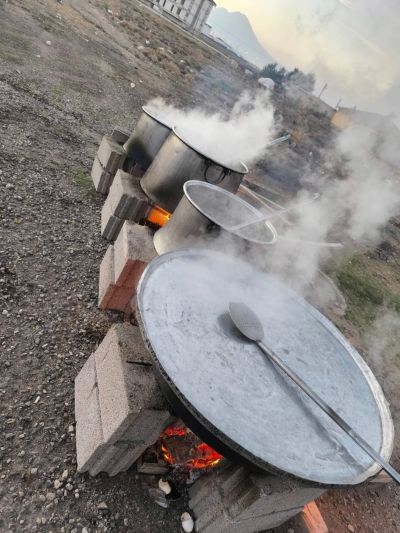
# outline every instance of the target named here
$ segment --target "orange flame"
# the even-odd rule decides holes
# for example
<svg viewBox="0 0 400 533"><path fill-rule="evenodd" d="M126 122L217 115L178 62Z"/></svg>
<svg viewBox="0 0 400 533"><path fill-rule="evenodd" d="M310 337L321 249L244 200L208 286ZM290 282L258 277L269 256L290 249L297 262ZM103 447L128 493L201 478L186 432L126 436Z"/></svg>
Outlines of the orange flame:
<svg viewBox="0 0 400 533"><path fill-rule="evenodd" d="M151 223L155 225L156 226L161 227L165 225L170 219L172 215L170 213L158 206L153 206L150 210L147 216L146 221Z"/></svg>
<svg viewBox="0 0 400 533"><path fill-rule="evenodd" d="M164 459L168 464L173 465L180 464L192 469L201 469L212 468L218 465L218 464L224 456L221 455L205 443L199 442L199 438L198 440L187 427L175 427L171 426L165 430L161 436L161 451ZM190 442L188 446L188 456L184 461L176 459L173 454L173 445L168 446L168 440L171 439L183 438L190 436Z"/></svg>

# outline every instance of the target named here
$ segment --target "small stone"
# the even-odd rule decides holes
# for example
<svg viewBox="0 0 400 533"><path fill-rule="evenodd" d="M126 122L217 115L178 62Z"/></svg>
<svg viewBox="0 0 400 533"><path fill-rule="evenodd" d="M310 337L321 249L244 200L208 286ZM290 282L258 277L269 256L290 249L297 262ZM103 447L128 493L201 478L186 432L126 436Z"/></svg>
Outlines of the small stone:
<svg viewBox="0 0 400 533"><path fill-rule="evenodd" d="M352 533L356 532L355 531L355 529L353 525L349 524L347 527L348 531L350 531Z"/></svg>
<svg viewBox="0 0 400 533"><path fill-rule="evenodd" d="M104 502L102 502L98 504L97 509L101 511L108 511L108 507L106 503Z"/></svg>
<svg viewBox="0 0 400 533"><path fill-rule="evenodd" d="M133 82L132 83L131 81L130 86L133 90L136 86L137 85Z"/></svg>
<svg viewBox="0 0 400 533"><path fill-rule="evenodd" d="M48 501L52 501L56 498L56 494L51 492L49 492L46 494L46 498Z"/></svg>
<svg viewBox="0 0 400 533"><path fill-rule="evenodd" d="M11 183L7 183L6 186L7 189L13 189L15 188L13 184Z"/></svg>
<svg viewBox="0 0 400 533"><path fill-rule="evenodd" d="M69 471L68 470L64 470L62 474L62 479L64 479L64 480L68 478Z"/></svg>
<svg viewBox="0 0 400 533"><path fill-rule="evenodd" d="M194 521L190 514L186 512L184 512L181 516L181 524L183 531L187 533L191 533L194 529Z"/></svg>
<svg viewBox="0 0 400 533"><path fill-rule="evenodd" d="M88 529L85 527L83 527L81 533L89 533Z"/></svg>
<svg viewBox="0 0 400 533"><path fill-rule="evenodd" d="M73 485L71 483L67 483L65 488L69 491L72 491L73 489Z"/></svg>
<svg viewBox="0 0 400 533"><path fill-rule="evenodd" d="M46 45L51 46L52 42L49 40L47 40L46 43Z"/></svg>
<svg viewBox="0 0 400 533"><path fill-rule="evenodd" d="M60 487L61 489L62 484L63 483L59 480L57 478L54 482L54 487L57 491Z"/></svg>
<svg viewBox="0 0 400 533"><path fill-rule="evenodd" d="M68 427L68 431L69 433L73 433L74 431L74 427L73 425L69 425Z"/></svg>
<svg viewBox="0 0 400 533"><path fill-rule="evenodd" d="M31 468L30 473L33 475L37 474L38 470L38 468L34 467L35 468Z"/></svg>
<svg viewBox="0 0 400 533"><path fill-rule="evenodd" d="M9 316L10 313L9 312L7 309L4 309L2 312L3 315L8 316Z"/></svg>

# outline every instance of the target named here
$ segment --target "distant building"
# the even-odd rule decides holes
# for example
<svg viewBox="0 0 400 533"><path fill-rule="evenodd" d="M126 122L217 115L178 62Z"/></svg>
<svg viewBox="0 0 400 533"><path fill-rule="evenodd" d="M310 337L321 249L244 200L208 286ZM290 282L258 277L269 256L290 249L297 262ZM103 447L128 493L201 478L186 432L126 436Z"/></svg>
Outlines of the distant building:
<svg viewBox="0 0 400 533"><path fill-rule="evenodd" d="M171 16L181 23L182 23L191 31L195 33L201 33L206 26L206 23L212 9L217 3L213 0L152 0L152 4L168 16Z"/></svg>

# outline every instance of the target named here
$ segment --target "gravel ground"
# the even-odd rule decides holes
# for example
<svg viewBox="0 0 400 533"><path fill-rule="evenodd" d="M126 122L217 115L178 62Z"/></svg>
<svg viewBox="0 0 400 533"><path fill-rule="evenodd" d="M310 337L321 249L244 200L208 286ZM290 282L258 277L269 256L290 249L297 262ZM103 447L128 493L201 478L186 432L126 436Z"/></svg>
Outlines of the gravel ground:
<svg viewBox="0 0 400 533"><path fill-rule="evenodd" d="M61 531L70 532L117 531L178 533L180 514L187 504L184 498L166 511L154 504L146 490L157 481L136 475L134 470L112 479L102 475L94 479L76 474L73 399L73 379L89 355L96 347L114 321L124 320L121 315L97 311L97 285L99 264L107 246L99 236L101 199L93 193L88 174L100 138L116 124L131 128L148 98L161 95L184 105L198 103L215 110L225 107L251 82L219 55L201 47L158 17L152 15L132 1L95 2L38 0L0 1L0 206L1 228L0 259L1 368L0 381L0 531ZM322 499L333 532L353 531L385 533L399 531L399 492L391 486L381 489L364 489ZM281 531L294 531L290 525Z"/></svg>

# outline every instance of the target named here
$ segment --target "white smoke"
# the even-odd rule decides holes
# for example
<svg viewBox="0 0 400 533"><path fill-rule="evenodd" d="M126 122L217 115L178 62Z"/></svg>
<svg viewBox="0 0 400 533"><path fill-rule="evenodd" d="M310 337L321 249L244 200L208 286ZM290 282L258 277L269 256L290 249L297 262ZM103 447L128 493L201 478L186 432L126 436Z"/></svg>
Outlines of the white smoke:
<svg viewBox="0 0 400 533"><path fill-rule="evenodd" d="M384 310L375 321L365 336L365 342L368 347L368 353L370 358L374 365L374 370L381 373L384 372L385 360L388 364L390 359L398 359L399 355L400 331L400 315L392 310Z"/></svg>
<svg viewBox="0 0 400 533"><path fill-rule="evenodd" d="M320 271L324 264L337 250L327 247L326 242L337 241L354 246L372 246L378 243L381 231L391 218L400 212L400 182L393 173L391 166L375 155L378 144L381 152L394 156L395 146L365 127L357 126L338 134L336 145L331 148L336 160L338 156L345 161L345 179L319 174L304 177L304 189L285 206L291 211L286 217L287 224L278 223L279 237L277 246L264 248L262 262L305 294L321 275ZM274 123L274 112L269 100L269 92L261 91L244 93L228 115L217 113L211 114L199 109L183 110L167 104L163 99L152 100L148 105L151 110L170 124L174 124L184 137L198 149L209 157L230 166L242 161L246 164L254 163L264 155L276 131ZM320 197L315 201L315 192L320 193Z"/></svg>
<svg viewBox="0 0 400 533"><path fill-rule="evenodd" d="M400 213L400 181L389 165L373 155L373 151L377 138L369 132L367 134L360 126L343 132L338 136L336 149L339 154L346 158L347 179L325 178L321 176L312 176L307 178L307 187L321 193L321 197L314 202L312 193L303 190L288 204L292 211L291 223L280 229L280 239L269 259L273 269L284 274L296 284L306 286L313 282L325 260L330 257L331 248L310 244L316 242L325 243L333 238L343 243L355 246L369 247L378 244L382 230L392 217Z"/></svg>
<svg viewBox="0 0 400 533"><path fill-rule="evenodd" d="M261 90L252 92L244 92L234 106L230 113L226 117L221 113L210 114L200 109L183 110L168 104L161 98L149 101L148 106L152 112L161 117L169 124L175 127L184 140L208 157L229 167L236 166L240 163L253 164L263 156L275 133L274 116L274 111L271 104L268 91Z"/></svg>

